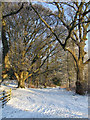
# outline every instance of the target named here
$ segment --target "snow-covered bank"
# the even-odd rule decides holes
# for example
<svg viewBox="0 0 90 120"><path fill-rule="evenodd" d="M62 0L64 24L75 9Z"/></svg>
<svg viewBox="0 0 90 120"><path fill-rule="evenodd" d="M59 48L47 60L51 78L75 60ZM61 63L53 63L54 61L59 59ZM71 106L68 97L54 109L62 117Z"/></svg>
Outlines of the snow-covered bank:
<svg viewBox="0 0 90 120"><path fill-rule="evenodd" d="M2 112L2 116L8 118L87 118L88 116L88 97L86 96L74 95L74 93L69 91L67 91L64 89L55 88L37 89L29 88L31 89L26 88L24 89L20 89L12 90L12 98L3 109Z"/></svg>

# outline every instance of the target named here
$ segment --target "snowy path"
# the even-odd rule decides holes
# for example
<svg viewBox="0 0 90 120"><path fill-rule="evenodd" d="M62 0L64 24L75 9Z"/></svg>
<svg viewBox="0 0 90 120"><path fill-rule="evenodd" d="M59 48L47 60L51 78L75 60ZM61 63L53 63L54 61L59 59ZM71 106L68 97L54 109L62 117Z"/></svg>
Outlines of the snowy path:
<svg viewBox="0 0 90 120"><path fill-rule="evenodd" d="M69 92L64 89L55 88L39 89L31 89L25 88L27 89L22 89L12 90L12 98L3 109L3 117L10 118L87 118L88 116L88 97L86 96L82 96L76 95L75 96L73 92Z"/></svg>

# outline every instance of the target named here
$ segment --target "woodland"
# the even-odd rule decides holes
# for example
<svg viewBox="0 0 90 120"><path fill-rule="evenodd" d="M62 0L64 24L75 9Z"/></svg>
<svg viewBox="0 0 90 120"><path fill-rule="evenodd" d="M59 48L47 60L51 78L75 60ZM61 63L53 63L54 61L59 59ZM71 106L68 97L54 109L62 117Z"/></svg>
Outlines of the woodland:
<svg viewBox="0 0 90 120"><path fill-rule="evenodd" d="M47 3L39 2L17 2L19 3L7 2L8 3L3 2L0 6L2 10L1 14L2 26L1 34L2 44L0 52L2 53L0 61L2 68L1 83L7 79L12 80L17 80L18 86L20 88L25 88L25 86L32 88L53 87L57 86L64 87L68 90L75 90L76 94L84 95L86 91L89 91L88 86L88 66L90 59L88 56L88 52L87 48L88 44L88 33L90 32L89 27L90 20L89 11L90 13L89 4L90 2L45 2Z"/></svg>

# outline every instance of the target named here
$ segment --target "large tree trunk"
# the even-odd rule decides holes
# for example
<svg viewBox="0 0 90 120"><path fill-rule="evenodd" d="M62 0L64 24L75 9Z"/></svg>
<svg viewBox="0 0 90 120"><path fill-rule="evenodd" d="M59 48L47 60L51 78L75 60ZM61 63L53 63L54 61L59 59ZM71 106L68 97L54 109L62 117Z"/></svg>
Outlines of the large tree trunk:
<svg viewBox="0 0 90 120"><path fill-rule="evenodd" d="M18 84L18 88L25 88L25 83L24 78L24 74L25 73L21 72L19 77Z"/></svg>
<svg viewBox="0 0 90 120"><path fill-rule="evenodd" d="M3 25L2 28L2 38L3 50L3 56L2 59L4 69L5 67L5 57L7 54L9 50L9 47L7 39L5 34L5 30L3 29L5 29Z"/></svg>
<svg viewBox="0 0 90 120"><path fill-rule="evenodd" d="M29 84L28 87L30 88L32 85L32 75L29 80Z"/></svg>
<svg viewBox="0 0 90 120"><path fill-rule="evenodd" d="M25 83L21 78L18 82L18 88L25 88Z"/></svg>
<svg viewBox="0 0 90 120"><path fill-rule="evenodd" d="M76 88L76 93L82 95L84 95L85 94L84 87L83 72L83 68L82 67L79 67L78 71L77 69L77 75Z"/></svg>
<svg viewBox="0 0 90 120"><path fill-rule="evenodd" d="M36 88L40 87L39 86L39 75L36 79Z"/></svg>

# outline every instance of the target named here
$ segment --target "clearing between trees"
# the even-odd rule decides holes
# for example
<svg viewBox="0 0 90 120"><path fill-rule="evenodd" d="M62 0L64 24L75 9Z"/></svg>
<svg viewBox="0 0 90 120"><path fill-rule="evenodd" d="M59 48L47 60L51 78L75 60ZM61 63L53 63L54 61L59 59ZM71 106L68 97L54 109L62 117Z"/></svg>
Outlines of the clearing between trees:
<svg viewBox="0 0 90 120"><path fill-rule="evenodd" d="M41 88L43 89L37 88L39 89L31 88L27 88L23 89L19 88L15 89L15 85L13 84L9 84L9 86L7 87L3 85L2 84L0 89L12 88L12 97L11 99L2 110L2 117L9 118L88 118L88 96L86 95L84 96L78 95L71 91L66 91L66 89L57 87L55 88Z"/></svg>

